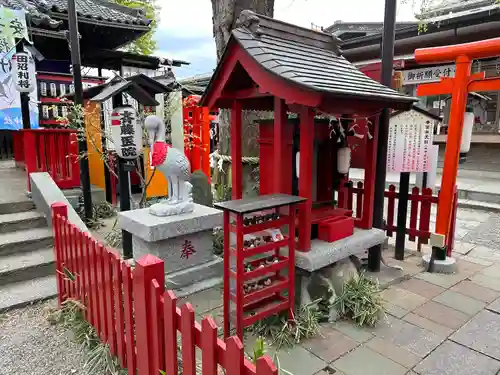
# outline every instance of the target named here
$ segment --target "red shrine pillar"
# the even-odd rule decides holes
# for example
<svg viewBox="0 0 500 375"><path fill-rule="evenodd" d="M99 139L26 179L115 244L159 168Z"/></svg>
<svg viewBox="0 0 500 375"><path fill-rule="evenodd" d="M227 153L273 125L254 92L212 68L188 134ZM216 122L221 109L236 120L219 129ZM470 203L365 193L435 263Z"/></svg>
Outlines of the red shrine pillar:
<svg viewBox="0 0 500 375"><path fill-rule="evenodd" d="M365 135L366 145L365 163L364 186L363 209L362 219L359 227L365 229L371 229L373 226L373 210L375 187L376 169L377 151L379 127L377 122L377 126L369 127L373 137L370 141L367 134ZM369 126L367 119L365 124Z"/></svg>
<svg viewBox="0 0 500 375"><path fill-rule="evenodd" d="M230 129L231 143L231 155L232 161L231 165L232 171L232 200L242 199L243 186L242 173L242 106L240 101L234 101L232 106L230 122L231 121Z"/></svg>
<svg viewBox="0 0 500 375"><path fill-rule="evenodd" d="M314 125L314 117L315 113L311 107L302 106L300 110L300 152L299 175L299 196L308 199L300 205L299 218L299 231L298 250L303 251L309 251L311 247L311 232L312 210L312 187L313 183L312 179L313 153L315 130Z"/></svg>
<svg viewBox="0 0 500 375"><path fill-rule="evenodd" d="M274 173L273 177L274 181L274 187L273 191L276 193L283 193L283 181L282 177L283 163L283 142L286 141L284 132L288 120L286 110L286 105L284 100L274 96L274 114L273 137L273 155L274 165L273 167Z"/></svg>

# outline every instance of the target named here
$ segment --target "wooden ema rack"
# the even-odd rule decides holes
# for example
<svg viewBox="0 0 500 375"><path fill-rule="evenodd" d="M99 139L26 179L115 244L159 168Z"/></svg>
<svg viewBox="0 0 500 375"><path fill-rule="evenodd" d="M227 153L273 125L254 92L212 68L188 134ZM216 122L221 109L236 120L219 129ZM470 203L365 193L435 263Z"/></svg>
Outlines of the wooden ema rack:
<svg viewBox="0 0 500 375"><path fill-rule="evenodd" d="M254 198L229 201L215 204L215 207L224 210L224 336L229 338L231 320L235 323L236 333L239 338L243 340L243 328L272 315L288 309L290 319L294 311L295 255L294 251L295 236L289 234L295 234L295 215L296 205L307 200L300 197L282 194L274 194ZM244 245L244 239L245 235L272 229L281 229L284 225L288 227L288 236L283 235L281 240L265 242L252 247ZM267 213L267 218L261 218L260 223L249 223L251 215L261 211ZM288 247L288 256L279 249ZM235 308L231 313L231 302ZM251 291L249 286L257 287Z"/></svg>

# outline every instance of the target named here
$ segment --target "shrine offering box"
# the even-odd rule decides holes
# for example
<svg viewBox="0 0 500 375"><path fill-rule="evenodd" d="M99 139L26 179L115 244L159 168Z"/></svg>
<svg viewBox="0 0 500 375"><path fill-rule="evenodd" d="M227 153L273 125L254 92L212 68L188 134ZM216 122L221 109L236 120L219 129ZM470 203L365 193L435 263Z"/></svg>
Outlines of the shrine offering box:
<svg viewBox="0 0 500 375"><path fill-rule="evenodd" d="M295 218L296 204L303 202L304 198L282 194L276 194L219 203L213 205L224 211L224 337L230 336L231 321L235 323L236 333L242 340L243 336L243 328L267 317L288 310L289 318L293 318L295 275ZM288 252L284 251L288 247Z"/></svg>
<svg viewBox="0 0 500 375"><path fill-rule="evenodd" d="M330 242L334 242L341 239L348 237L352 235L354 231L354 220L352 217L342 216L337 216L332 218L321 221L318 225L318 238L323 241Z"/></svg>

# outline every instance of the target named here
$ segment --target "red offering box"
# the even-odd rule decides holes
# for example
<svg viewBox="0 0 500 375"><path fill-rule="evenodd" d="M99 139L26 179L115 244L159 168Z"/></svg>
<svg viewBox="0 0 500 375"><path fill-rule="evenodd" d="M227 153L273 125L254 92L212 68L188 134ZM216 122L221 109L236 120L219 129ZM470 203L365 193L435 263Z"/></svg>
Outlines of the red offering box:
<svg viewBox="0 0 500 375"><path fill-rule="evenodd" d="M352 217L343 216L339 216L331 218L321 221L318 225L318 239L328 242L334 242L336 241L352 235L354 230L354 220Z"/></svg>

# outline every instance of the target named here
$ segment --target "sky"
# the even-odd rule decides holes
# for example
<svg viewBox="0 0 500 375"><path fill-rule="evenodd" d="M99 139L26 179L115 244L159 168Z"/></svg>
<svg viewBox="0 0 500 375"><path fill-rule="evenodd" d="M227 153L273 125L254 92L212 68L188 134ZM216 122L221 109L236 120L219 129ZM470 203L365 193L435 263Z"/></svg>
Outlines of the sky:
<svg viewBox="0 0 500 375"><path fill-rule="evenodd" d="M175 73L180 78L212 72L216 65L216 53L212 30L212 9L210 0L168 1L170 4L161 10L159 27L155 35L157 46L156 56L173 59L180 59L192 63L186 67L176 68ZM319 26L328 27L338 20L346 22L383 22L385 0L275 0L275 18L287 22L296 24L304 27ZM397 21L410 21L414 20L412 5L407 4L398 6Z"/></svg>

